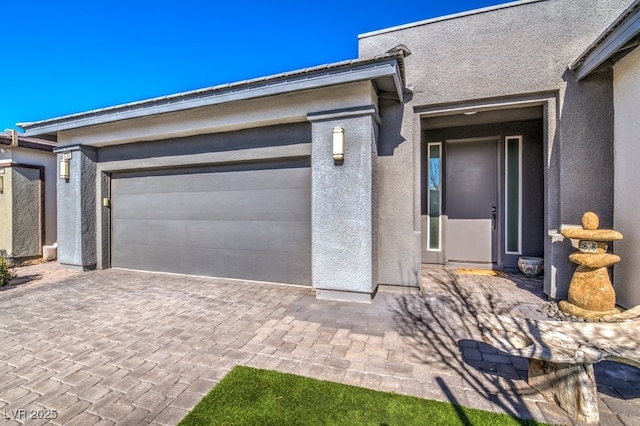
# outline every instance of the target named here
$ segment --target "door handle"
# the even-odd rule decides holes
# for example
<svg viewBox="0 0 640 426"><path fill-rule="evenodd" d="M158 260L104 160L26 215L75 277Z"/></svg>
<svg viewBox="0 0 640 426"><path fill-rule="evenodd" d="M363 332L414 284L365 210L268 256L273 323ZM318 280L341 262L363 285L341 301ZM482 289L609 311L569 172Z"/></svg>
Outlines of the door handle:
<svg viewBox="0 0 640 426"><path fill-rule="evenodd" d="M492 229L494 230L496 229L497 215L497 211L496 207L492 207Z"/></svg>

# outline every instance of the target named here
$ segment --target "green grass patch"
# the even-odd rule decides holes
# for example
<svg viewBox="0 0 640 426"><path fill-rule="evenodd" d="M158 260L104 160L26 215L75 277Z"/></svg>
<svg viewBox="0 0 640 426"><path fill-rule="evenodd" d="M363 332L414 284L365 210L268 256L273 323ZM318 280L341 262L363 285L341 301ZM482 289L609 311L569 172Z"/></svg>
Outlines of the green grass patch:
<svg viewBox="0 0 640 426"><path fill-rule="evenodd" d="M372 390L277 372L237 366L222 379L179 424L180 426L197 425L308 425L316 424L331 425L469 425L475 426L518 425L540 425L535 421L518 419L508 415L467 408L451 404Z"/></svg>

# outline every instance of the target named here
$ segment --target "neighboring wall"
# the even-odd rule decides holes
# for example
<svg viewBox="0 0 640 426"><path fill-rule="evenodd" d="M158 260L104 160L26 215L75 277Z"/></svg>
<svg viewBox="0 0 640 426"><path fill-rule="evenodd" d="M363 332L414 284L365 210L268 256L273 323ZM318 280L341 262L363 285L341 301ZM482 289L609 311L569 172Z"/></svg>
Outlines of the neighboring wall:
<svg viewBox="0 0 640 426"><path fill-rule="evenodd" d="M41 169L14 166L9 169L12 176L12 202L13 206L12 215L12 245L10 255L16 258L35 256L42 254L42 194Z"/></svg>
<svg viewBox="0 0 640 426"><path fill-rule="evenodd" d="M3 191L0 195L0 254L6 255L10 254L12 245L12 205L11 176L12 178L11 168L7 167L3 168L0 168L0 175L3 179Z"/></svg>
<svg viewBox="0 0 640 426"><path fill-rule="evenodd" d="M569 279L574 267L566 258L572 247L565 241L553 246L546 230L555 235L562 224L579 224L581 211L594 210L600 213L603 225L612 223L612 181L600 178L598 173L584 175L590 164L580 164L580 174L571 169L560 178L560 163L571 160L575 152L593 152L599 155L597 167L612 166L612 152L602 154L603 148L612 151L613 123L606 102L611 97L612 87L606 79L595 79L583 84L587 90L575 83L567 67L619 14L628 4L630 0L590 0L586 6L584 0L548 0L514 3L510 6L487 12L470 14L453 19L434 20L429 23L362 35L359 41L359 56L371 57L385 52L402 43L413 53L405 59L407 87L411 91L403 108L381 103L382 128L380 136L378 161L380 201L379 215L380 283L416 285L420 275L420 134L419 113L446 105L468 105L521 100L523 95L557 97L557 104L549 105L545 128L545 251L552 271L561 270L561 275L545 276L545 291L552 297L565 297ZM593 107L586 110L580 109L584 102L592 102ZM563 205L564 195L571 198L572 204Z"/></svg>
<svg viewBox="0 0 640 426"><path fill-rule="evenodd" d="M616 289L618 304L626 308L640 304L640 286L638 282L640 275L640 264L637 257L640 252L640 222L637 215L640 210L640 169L637 162L640 157L640 122L639 118L640 82L640 49L637 48L617 63L614 68L614 84L615 142L614 151L615 165L614 174L615 178L614 191L615 204L614 215L614 227L624 235L624 239L614 244L615 252L623 258L614 268L614 284Z"/></svg>
<svg viewBox="0 0 640 426"><path fill-rule="evenodd" d="M56 195L57 171L56 156L50 152L23 148L15 148L12 149L12 160L17 163L44 167L44 188L45 229L44 244L51 245L57 241L57 228L56 224L57 212Z"/></svg>
<svg viewBox="0 0 640 426"><path fill-rule="evenodd" d="M7 254L17 257L24 257L37 256L42 253L42 245L46 244L50 245L57 241L57 233L56 220L57 216L56 193L56 156L50 152L20 147L3 146L3 151L0 155L0 160L8 161L13 166L4 168L4 194L0 194L0 227L0 250L7 250ZM44 168L44 194L42 194L40 168ZM44 201L44 224L42 223L41 208L41 201ZM44 240L40 237L44 225Z"/></svg>

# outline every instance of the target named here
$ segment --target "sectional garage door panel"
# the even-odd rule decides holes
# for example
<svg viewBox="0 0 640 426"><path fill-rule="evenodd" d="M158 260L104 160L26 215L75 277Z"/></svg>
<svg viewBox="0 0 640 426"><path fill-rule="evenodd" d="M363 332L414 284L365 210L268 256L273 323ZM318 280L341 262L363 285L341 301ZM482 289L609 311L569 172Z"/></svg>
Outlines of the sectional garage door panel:
<svg viewBox="0 0 640 426"><path fill-rule="evenodd" d="M227 221L187 220L147 220L142 221L128 220L119 220L114 230L114 236L119 246L164 246L179 249L189 248L200 249L213 249L268 251L277 250L289 253L301 251L308 253L309 223L301 221L247 221L231 220ZM161 232L149 232L150 228L156 230L161 229ZM237 238L241 236L246 236L246 238ZM215 246L212 241L218 242Z"/></svg>
<svg viewBox="0 0 640 426"><path fill-rule="evenodd" d="M296 221L309 219L305 204L305 196L308 192L308 188L288 188L284 189L246 190L221 191L211 190L193 191L188 189L183 192L177 192L125 194L119 195L120 211L120 219L137 220L157 219L162 220L232 220L249 221L253 220ZM179 206L189 205L189 209L175 208L167 208L168 196L172 205ZM281 200L280 204L274 204L274 200ZM268 175L264 175L264 179L268 179ZM167 187L171 182L165 182Z"/></svg>
<svg viewBox="0 0 640 426"><path fill-rule="evenodd" d="M112 175L112 266L133 269L311 285L311 174L308 160L287 163L163 170L148 172L121 173Z"/></svg>

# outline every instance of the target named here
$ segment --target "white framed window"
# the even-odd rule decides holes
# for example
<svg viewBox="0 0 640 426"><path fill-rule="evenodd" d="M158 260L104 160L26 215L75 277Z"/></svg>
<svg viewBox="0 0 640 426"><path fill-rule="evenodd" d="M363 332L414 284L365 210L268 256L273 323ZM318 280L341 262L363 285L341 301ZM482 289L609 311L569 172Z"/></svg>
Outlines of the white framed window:
<svg viewBox="0 0 640 426"><path fill-rule="evenodd" d="M442 209L442 142L427 143L428 174L427 213L427 251L441 251L442 231L442 221L441 217Z"/></svg>
<svg viewBox="0 0 640 426"><path fill-rule="evenodd" d="M522 254L522 136L506 136L505 141L505 210L504 214L505 222L504 228L505 242L505 253L508 254L518 255Z"/></svg>

